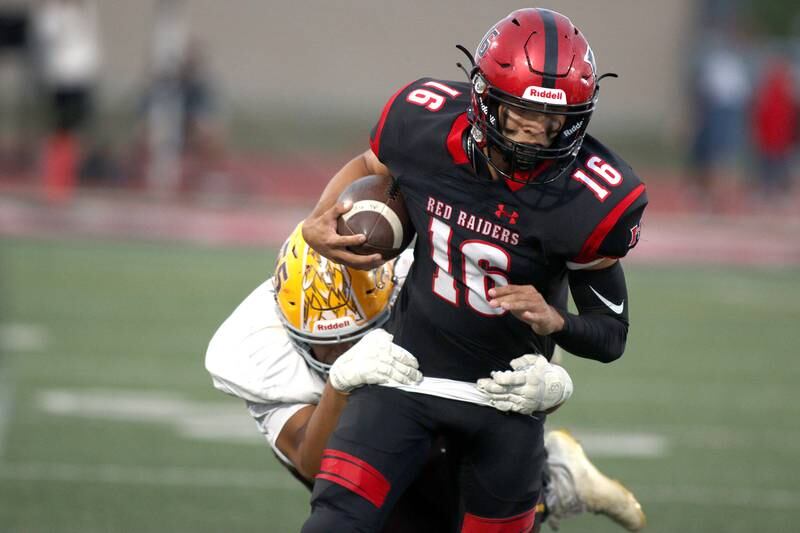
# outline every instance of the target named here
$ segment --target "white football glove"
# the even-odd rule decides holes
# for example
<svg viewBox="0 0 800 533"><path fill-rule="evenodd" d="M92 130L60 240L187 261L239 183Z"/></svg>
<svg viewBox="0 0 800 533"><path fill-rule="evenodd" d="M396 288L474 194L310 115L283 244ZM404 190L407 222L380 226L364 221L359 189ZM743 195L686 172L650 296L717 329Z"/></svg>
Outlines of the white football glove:
<svg viewBox="0 0 800 533"><path fill-rule="evenodd" d="M514 369L507 371L493 371L490 378L483 378L477 381L477 387L488 396L491 405L501 411L511 411L526 415L550 410L569 399L573 391L573 384L569 375L563 367L549 363L543 355L526 354L511 361L510 366Z"/></svg>
<svg viewBox="0 0 800 533"><path fill-rule="evenodd" d="M348 392L363 385L393 382L409 385L419 383L422 379L422 375L418 369L418 362L413 355L401 347L392 343L393 336L384 330L379 328L369 332L357 343L338 358L333 364L329 372L329 379L333 388L341 392Z"/></svg>

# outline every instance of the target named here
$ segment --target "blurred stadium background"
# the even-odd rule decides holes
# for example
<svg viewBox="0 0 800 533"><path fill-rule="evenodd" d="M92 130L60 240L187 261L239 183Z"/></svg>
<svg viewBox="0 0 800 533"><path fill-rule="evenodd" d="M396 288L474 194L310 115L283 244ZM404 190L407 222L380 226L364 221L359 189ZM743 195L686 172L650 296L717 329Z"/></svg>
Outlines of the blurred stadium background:
<svg viewBox="0 0 800 533"><path fill-rule="evenodd" d="M331 173L361 149L383 102L398 86L424 74L459 79L457 43L473 48L491 23L523 4L518 2L371 2L356 0L322 3L190 0L121 2L0 0L0 532L297 531L307 512L307 493L279 467L237 400L215 393L203 368L204 347L217 326L249 291L270 274L276 247L310 208ZM617 72L621 79L607 80L590 129L626 157L648 183L651 201L641 243L626 265L633 301L633 326L626 357L609 367L567 356L577 394L548 424L573 430L602 469L623 480L639 495L654 532L796 532L800 513L800 410L797 400L800 294L800 210L797 121L800 72L800 6L790 1L658 1L544 2L571 17L590 39L601 71ZM562 524L562 531L616 531L601 518L586 517ZM65 86L83 93L61 108L52 103ZM59 69L59 51L75 54Z"/></svg>

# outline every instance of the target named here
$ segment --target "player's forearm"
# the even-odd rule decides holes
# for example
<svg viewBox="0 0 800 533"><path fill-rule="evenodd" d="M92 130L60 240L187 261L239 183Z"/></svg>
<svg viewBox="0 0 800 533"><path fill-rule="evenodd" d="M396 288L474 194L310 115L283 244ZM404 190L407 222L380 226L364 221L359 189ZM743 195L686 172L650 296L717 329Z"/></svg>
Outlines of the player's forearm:
<svg viewBox="0 0 800 533"><path fill-rule="evenodd" d="M563 329L551 336L564 349L576 355L604 362L610 362L619 358L625 350L628 328L628 312L627 289L623 270L620 263L616 262L609 267L600 270L578 271L569 273L569 284L573 299L579 311L579 315L563 313L565 320Z"/></svg>
<svg viewBox="0 0 800 533"><path fill-rule="evenodd" d="M582 357L608 363L618 359L624 352L627 338L628 324L622 320L603 314L590 314L576 315L566 313L565 318L565 324L562 330L552 336L556 343L570 353Z"/></svg>
<svg viewBox="0 0 800 533"><path fill-rule="evenodd" d="M379 162L372 152L369 150L351 160L340 169L331 179L326 186L317 204L308 218L312 218L319 215L336 203L339 196L349 184L362 177L373 174L383 174L385 168Z"/></svg>
<svg viewBox="0 0 800 533"><path fill-rule="evenodd" d="M319 403L314 411L305 428L304 438L301 443L299 452L298 471L307 479L312 480L319 471L322 454L329 438L336 426L339 417L347 402L347 395L337 391L327 382Z"/></svg>

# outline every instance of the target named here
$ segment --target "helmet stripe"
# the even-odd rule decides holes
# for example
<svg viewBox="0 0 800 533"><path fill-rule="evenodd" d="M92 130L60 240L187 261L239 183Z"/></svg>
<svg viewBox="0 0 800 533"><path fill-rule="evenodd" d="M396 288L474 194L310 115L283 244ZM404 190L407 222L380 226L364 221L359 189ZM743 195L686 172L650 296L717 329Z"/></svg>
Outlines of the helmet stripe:
<svg viewBox="0 0 800 533"><path fill-rule="evenodd" d="M542 82L542 86L546 88L555 88L556 76L558 73L558 61L559 57L558 42L558 30L555 18L553 12L545 9L538 10L543 22L545 42L545 62L543 70Z"/></svg>

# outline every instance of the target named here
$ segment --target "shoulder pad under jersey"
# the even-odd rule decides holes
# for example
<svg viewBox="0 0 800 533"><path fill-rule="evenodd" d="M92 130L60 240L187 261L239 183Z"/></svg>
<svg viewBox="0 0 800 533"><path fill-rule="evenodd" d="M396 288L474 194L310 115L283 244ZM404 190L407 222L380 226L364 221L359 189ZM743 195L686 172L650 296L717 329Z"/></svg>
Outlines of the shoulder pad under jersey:
<svg viewBox="0 0 800 533"><path fill-rule="evenodd" d="M395 93L385 105L377 122L370 134L370 148L396 177L412 168L423 171L431 170L455 163L463 165L466 161L455 160L458 150L448 144L460 144L467 123L466 113L470 97L470 87L468 83L426 78L421 78L407 85Z"/></svg>
<svg viewBox="0 0 800 533"><path fill-rule="evenodd" d="M568 264L571 268L584 268L604 257L621 258L638 243L641 230L641 218L648 201L645 185L625 161L588 134L569 177L585 189L582 201L584 207L582 214L590 225L588 234L584 235L584 239L579 251Z"/></svg>

